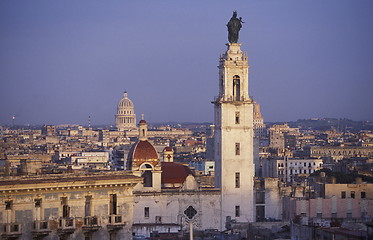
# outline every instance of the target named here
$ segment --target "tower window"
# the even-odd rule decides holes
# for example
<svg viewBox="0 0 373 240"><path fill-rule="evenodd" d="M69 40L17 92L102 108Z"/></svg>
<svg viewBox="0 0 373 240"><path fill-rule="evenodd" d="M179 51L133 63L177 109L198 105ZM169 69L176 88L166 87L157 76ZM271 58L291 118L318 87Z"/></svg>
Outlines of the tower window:
<svg viewBox="0 0 373 240"><path fill-rule="evenodd" d="M149 218L149 214L150 216L149 211L149 207L145 207L144 210L144 216L145 218Z"/></svg>
<svg viewBox="0 0 373 240"><path fill-rule="evenodd" d="M341 198L344 199L346 198L346 193L347 192L343 191L341 193Z"/></svg>
<svg viewBox="0 0 373 240"><path fill-rule="evenodd" d="M241 173L237 172L235 174L235 186L236 188L240 188L240 174Z"/></svg>
<svg viewBox="0 0 373 240"><path fill-rule="evenodd" d="M240 155L240 143L235 143L235 155Z"/></svg>
<svg viewBox="0 0 373 240"><path fill-rule="evenodd" d="M240 124L240 112L235 112L235 124Z"/></svg>
<svg viewBox="0 0 373 240"><path fill-rule="evenodd" d="M240 206L235 206L235 217L240 217Z"/></svg>
<svg viewBox="0 0 373 240"><path fill-rule="evenodd" d="M240 77L237 75L236 74L233 78L233 95L234 101L240 101Z"/></svg>

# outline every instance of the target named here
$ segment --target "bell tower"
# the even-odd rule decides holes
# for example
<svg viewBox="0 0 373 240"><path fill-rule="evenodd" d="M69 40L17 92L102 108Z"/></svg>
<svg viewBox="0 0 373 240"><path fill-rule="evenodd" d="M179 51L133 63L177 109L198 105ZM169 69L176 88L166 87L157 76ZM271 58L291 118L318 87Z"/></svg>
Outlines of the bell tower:
<svg viewBox="0 0 373 240"><path fill-rule="evenodd" d="M219 67L219 94L213 102L215 111L215 132L214 136L216 169L215 174L215 186L221 189L221 225L223 230L226 222L234 219L238 222L253 222L255 218L254 203L254 193L253 186L254 178L253 143L253 107L254 101L249 97L248 90L248 72L249 67L247 54L242 52L240 48L242 44L238 43L228 43L226 52L220 56Z"/></svg>

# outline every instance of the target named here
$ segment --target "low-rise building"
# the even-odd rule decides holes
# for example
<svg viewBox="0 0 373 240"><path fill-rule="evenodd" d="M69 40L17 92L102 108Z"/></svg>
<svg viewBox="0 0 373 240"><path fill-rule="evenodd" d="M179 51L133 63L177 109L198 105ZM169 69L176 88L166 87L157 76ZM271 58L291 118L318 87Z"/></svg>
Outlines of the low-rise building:
<svg viewBox="0 0 373 240"><path fill-rule="evenodd" d="M54 239L58 238L63 239L130 239L132 235L132 229L134 207L133 188L141 179L125 172L113 173L107 174L91 174L87 175L81 174L45 175L34 177L9 177L0 179L0 216L1 228L0 232L2 239Z"/></svg>

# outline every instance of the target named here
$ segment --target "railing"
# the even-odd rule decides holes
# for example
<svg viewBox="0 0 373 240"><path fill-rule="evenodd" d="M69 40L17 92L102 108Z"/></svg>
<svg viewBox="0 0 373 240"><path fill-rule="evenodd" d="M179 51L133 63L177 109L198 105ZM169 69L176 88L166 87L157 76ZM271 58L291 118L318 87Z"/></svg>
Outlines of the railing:
<svg viewBox="0 0 373 240"><path fill-rule="evenodd" d="M7 223L3 224L3 233L8 234L20 234L21 232L21 224L17 223Z"/></svg>
<svg viewBox="0 0 373 240"><path fill-rule="evenodd" d="M238 99L235 98L237 97L232 96L228 96L221 95L217 96L214 96L214 102L223 101L223 102L240 101L251 101L253 99L252 96L246 97L242 96Z"/></svg>
<svg viewBox="0 0 373 240"><path fill-rule="evenodd" d="M49 230L49 221L45 221L38 220L34 221L33 228L34 231L42 231Z"/></svg>
<svg viewBox="0 0 373 240"><path fill-rule="evenodd" d="M123 224L123 216L121 215L110 215L109 218L109 224Z"/></svg>
<svg viewBox="0 0 373 240"><path fill-rule="evenodd" d="M75 218L60 218L59 223L59 228L66 229L70 228L74 228L76 227L76 223Z"/></svg>
<svg viewBox="0 0 373 240"><path fill-rule="evenodd" d="M96 216L86 216L88 217L84 217L84 226L97 226L98 224L98 217Z"/></svg>

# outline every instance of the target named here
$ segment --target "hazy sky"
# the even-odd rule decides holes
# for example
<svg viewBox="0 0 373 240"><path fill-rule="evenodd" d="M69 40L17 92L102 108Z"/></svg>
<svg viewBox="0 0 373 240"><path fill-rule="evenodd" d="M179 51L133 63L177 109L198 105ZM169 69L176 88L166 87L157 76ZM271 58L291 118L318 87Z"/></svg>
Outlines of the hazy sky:
<svg viewBox="0 0 373 240"><path fill-rule="evenodd" d="M109 124L114 122L117 104L126 90L133 101L138 118L143 112L148 122L175 121L213 121L213 97L218 94L218 56L226 50L227 36L226 25L235 9L245 23L240 32L240 41L243 50L248 52L250 65L249 92L261 106L265 121L287 121L315 117L344 117L356 120L373 120L373 0L298 0L196 1L124 1L65 0L61 1L37 0L1 0L0 8L0 124L11 124L11 116L16 115L16 124L57 124L68 123L87 124L89 115L93 124Z"/></svg>

